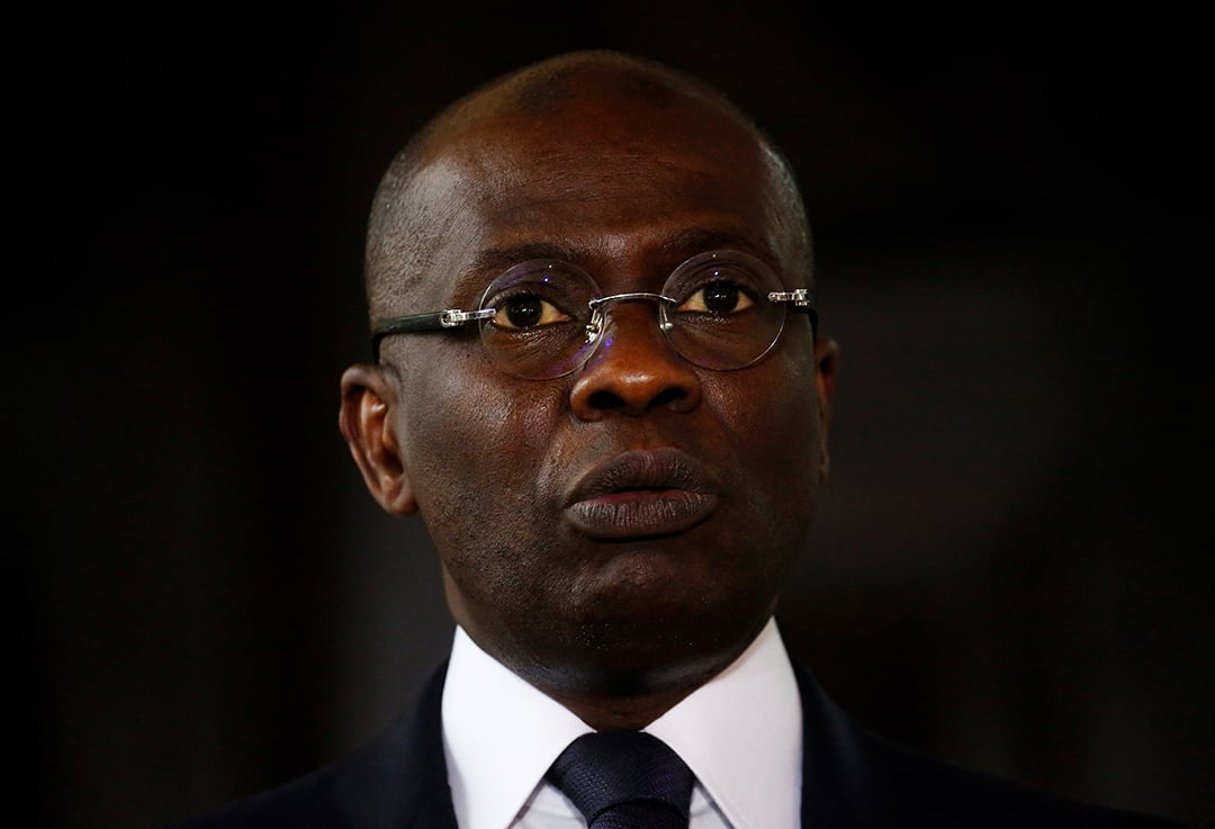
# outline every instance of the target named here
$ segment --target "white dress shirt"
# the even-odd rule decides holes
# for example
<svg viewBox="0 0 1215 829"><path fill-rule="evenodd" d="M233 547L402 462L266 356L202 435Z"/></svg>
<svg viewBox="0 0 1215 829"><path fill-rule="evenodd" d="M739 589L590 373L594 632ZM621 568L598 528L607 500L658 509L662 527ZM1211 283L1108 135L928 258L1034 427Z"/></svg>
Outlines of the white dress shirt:
<svg viewBox="0 0 1215 829"><path fill-rule="evenodd" d="M734 663L644 729L669 745L691 769L696 778L691 805L691 829L799 829L802 758L800 698L792 668L774 620L770 621ZM526 682L479 648L463 630L457 627L442 700L442 720L445 754L454 807L459 829L585 829L585 822L566 796L542 779L549 766L574 738L594 730L561 705Z"/></svg>

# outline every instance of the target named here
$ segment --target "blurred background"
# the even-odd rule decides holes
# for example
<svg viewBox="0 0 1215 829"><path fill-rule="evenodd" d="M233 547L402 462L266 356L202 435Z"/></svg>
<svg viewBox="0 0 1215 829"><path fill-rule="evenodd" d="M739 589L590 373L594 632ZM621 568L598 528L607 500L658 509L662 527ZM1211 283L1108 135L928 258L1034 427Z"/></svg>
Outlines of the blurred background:
<svg viewBox="0 0 1215 829"><path fill-rule="evenodd" d="M1072 4L717 3L707 1L552 6L440 4L97 4L85 12L54 5L9 30L28 55L10 69L9 180L20 181L5 304L7 449L8 567L15 586L9 675L17 700L8 741L28 776L15 789L22 824L52 827L151 827L293 778L352 749L400 712L451 642L434 555L419 522L389 520L368 497L336 429L339 372L367 354L360 274L364 218L378 177L405 138L452 98L517 65L568 49L607 46L657 58L713 82L763 123L796 164L816 231L823 326L842 346L842 373L831 436L833 475L814 536L780 609L786 641L842 705L872 729L952 760L1093 801L1199 821L1215 820L1211 575L1210 361L1207 255L1209 58L1198 20L1165 3L1117 12Z"/></svg>

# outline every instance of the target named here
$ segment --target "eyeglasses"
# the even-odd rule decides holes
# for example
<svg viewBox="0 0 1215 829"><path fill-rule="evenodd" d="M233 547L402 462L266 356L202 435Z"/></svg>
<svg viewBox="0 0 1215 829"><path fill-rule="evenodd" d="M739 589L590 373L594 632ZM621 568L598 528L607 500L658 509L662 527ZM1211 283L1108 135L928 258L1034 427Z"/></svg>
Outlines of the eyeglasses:
<svg viewBox="0 0 1215 829"><path fill-rule="evenodd" d="M606 338L608 306L622 302L647 301L657 304L658 327L676 353L698 367L720 371L736 370L756 363L772 349L784 328L788 310L806 313L817 329L817 313L808 289L786 290L772 269L754 257L736 251L713 251L696 255L675 268L659 293L635 292L604 296L592 278L580 267L553 259L530 260L514 266L489 283L476 310L455 309L383 319L373 328L372 347L375 362L379 361L380 342L388 336L449 330L473 323L479 324L483 346L493 363L506 373L524 379L556 379L580 369Z"/></svg>

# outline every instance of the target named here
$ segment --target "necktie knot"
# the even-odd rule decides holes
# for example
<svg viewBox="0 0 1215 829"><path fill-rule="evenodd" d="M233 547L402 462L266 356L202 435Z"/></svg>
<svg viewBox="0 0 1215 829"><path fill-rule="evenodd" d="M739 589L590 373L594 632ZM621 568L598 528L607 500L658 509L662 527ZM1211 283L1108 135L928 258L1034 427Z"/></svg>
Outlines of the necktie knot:
<svg viewBox="0 0 1215 829"><path fill-rule="evenodd" d="M583 815L590 829L687 829L693 778L692 773L675 752L659 739L642 732L601 732L584 735L573 741L554 763L546 775L547 779L564 793Z"/></svg>

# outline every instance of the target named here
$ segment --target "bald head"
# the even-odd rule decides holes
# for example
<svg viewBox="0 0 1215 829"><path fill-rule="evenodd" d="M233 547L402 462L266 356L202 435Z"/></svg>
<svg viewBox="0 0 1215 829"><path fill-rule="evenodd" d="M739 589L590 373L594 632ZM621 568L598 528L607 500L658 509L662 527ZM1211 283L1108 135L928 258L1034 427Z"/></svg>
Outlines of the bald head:
<svg viewBox="0 0 1215 829"><path fill-rule="evenodd" d="M697 140L685 130L680 135L666 129L670 122L698 121L708 131L732 130L742 136L760 160L760 167L778 205L770 219L781 238L774 253L809 283L812 266L810 232L791 167L753 121L721 93L697 79L655 62L614 52L590 51L557 56L501 77L450 105L423 128L396 156L381 181L374 198L367 239L365 274L369 310L372 320L410 310L407 298L416 283L436 266L435 252L450 232L461 201L422 173L442 165L457 152L490 158L508 152L516 135L543 133L554 158L564 153L595 153L614 147L628 153L628 139L645 130L660 134L660 143ZM577 143L567 125L576 122L583 135L591 131L599 148Z"/></svg>

